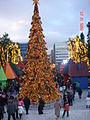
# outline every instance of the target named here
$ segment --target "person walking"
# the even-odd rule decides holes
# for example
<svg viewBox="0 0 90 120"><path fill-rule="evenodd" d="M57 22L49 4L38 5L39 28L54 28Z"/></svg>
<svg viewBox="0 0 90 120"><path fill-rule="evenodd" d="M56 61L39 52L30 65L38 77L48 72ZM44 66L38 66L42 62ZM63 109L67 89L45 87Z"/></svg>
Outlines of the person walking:
<svg viewBox="0 0 90 120"><path fill-rule="evenodd" d="M59 99L57 98L54 105L55 110L55 114L57 118L60 116L60 112L61 104Z"/></svg>
<svg viewBox="0 0 90 120"><path fill-rule="evenodd" d="M69 115L69 105L68 101L65 101L64 106L64 111L62 117L63 118L64 118L66 111L67 113L67 118Z"/></svg>
<svg viewBox="0 0 90 120"><path fill-rule="evenodd" d="M38 112L39 114L43 114L43 108L45 103L44 102L40 96L39 95L39 99Z"/></svg>
<svg viewBox="0 0 90 120"><path fill-rule="evenodd" d="M24 100L24 105L26 110L26 114L28 114L28 110L30 105L30 101L28 97L26 95L24 99L23 102Z"/></svg>
<svg viewBox="0 0 90 120"><path fill-rule="evenodd" d="M24 109L22 105L19 105L18 108L19 118L21 119L22 118L22 114L25 113Z"/></svg>
<svg viewBox="0 0 90 120"><path fill-rule="evenodd" d="M10 120L11 116L13 117L13 120L16 120L15 116L16 108L15 104L13 103L13 99L9 99L7 107L8 119L9 120Z"/></svg>
<svg viewBox="0 0 90 120"><path fill-rule="evenodd" d="M18 120L18 101L16 96L14 99L14 103L16 107L16 117Z"/></svg>
<svg viewBox="0 0 90 120"><path fill-rule="evenodd" d="M82 93L82 89L80 87L78 91L79 99L81 99Z"/></svg>
<svg viewBox="0 0 90 120"><path fill-rule="evenodd" d="M3 116L2 107L0 105L0 120L4 118L1 116Z"/></svg>
<svg viewBox="0 0 90 120"><path fill-rule="evenodd" d="M3 119L4 115L3 117L4 111L3 112L4 105L4 101L2 95L2 93L0 93L0 120Z"/></svg>

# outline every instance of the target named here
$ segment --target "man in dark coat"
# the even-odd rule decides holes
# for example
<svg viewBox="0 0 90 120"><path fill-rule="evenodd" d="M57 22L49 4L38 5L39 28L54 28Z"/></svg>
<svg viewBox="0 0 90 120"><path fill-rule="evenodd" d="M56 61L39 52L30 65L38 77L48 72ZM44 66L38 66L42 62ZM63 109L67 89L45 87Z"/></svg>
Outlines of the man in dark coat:
<svg viewBox="0 0 90 120"><path fill-rule="evenodd" d="M13 104L13 99L11 99L7 102L9 102L7 106L8 119L9 120L10 120L11 115L13 118L13 120L17 120L15 118L16 107L14 103Z"/></svg>
<svg viewBox="0 0 90 120"><path fill-rule="evenodd" d="M0 120L3 119L3 113L4 101L2 95L2 93L0 93Z"/></svg>
<svg viewBox="0 0 90 120"><path fill-rule="evenodd" d="M39 99L38 112L39 114L43 114L43 108L45 103L44 102L40 96Z"/></svg>
<svg viewBox="0 0 90 120"><path fill-rule="evenodd" d="M16 107L16 117L18 120L18 101L16 96L14 99L14 103Z"/></svg>
<svg viewBox="0 0 90 120"><path fill-rule="evenodd" d="M23 101L24 101L25 108L26 110L26 114L28 114L28 110L30 105L30 101L28 97L26 96Z"/></svg>
<svg viewBox="0 0 90 120"><path fill-rule="evenodd" d="M79 99L81 99L82 93L82 89L80 87L78 91Z"/></svg>

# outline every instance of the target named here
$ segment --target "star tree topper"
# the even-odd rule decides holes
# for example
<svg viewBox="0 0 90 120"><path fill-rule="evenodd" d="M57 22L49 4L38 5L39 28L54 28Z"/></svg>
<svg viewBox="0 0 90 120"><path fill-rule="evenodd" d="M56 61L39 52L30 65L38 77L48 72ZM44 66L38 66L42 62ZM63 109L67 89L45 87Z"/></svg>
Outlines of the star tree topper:
<svg viewBox="0 0 90 120"><path fill-rule="evenodd" d="M39 4L39 0L32 0L34 1L33 4Z"/></svg>

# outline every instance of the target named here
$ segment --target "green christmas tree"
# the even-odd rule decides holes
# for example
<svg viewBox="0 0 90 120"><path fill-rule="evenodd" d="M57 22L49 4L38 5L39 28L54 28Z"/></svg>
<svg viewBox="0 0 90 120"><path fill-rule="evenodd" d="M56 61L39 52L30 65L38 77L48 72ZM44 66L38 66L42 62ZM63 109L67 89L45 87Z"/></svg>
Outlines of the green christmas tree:
<svg viewBox="0 0 90 120"><path fill-rule="evenodd" d="M41 26L41 19L39 15L38 6L38 0L33 0L34 2L34 15L32 17L32 26L30 30L30 34L29 38L30 38L28 43L28 47L27 51L26 58L25 66L23 70L24 74L23 79L22 88L20 92L19 97L25 98L23 97L27 96L30 100L32 102L36 102L37 104L39 96L41 96L46 103L51 102L49 101L53 101L57 98L60 98L60 94L57 89L53 79L53 75L51 71L49 59L47 53L46 43L44 39L43 30Z"/></svg>

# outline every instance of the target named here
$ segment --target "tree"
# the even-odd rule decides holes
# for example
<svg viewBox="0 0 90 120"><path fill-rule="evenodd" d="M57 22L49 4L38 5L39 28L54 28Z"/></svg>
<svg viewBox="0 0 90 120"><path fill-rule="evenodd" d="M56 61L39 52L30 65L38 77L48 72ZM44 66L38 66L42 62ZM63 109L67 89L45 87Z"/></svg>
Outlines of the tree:
<svg viewBox="0 0 90 120"><path fill-rule="evenodd" d="M34 15L32 17L32 26L30 30L30 34L29 38L28 47L27 51L26 58L25 66L23 70L24 74L23 79L22 88L20 92L19 97L25 98L23 97L28 96L31 102L33 102L37 103L38 101L39 96L41 96L46 103L49 103L47 102L52 101L56 98L60 97L60 94L55 86L54 79L53 81L53 76L51 70L50 64L47 53L46 43L44 39L43 30L41 26L41 22L38 10L38 0L33 0L34 2Z"/></svg>
<svg viewBox="0 0 90 120"><path fill-rule="evenodd" d="M5 62L5 56L3 48L1 42L0 45L0 69L2 64L3 66Z"/></svg>
<svg viewBox="0 0 90 120"><path fill-rule="evenodd" d="M21 54L20 48L18 44L16 43L12 43L12 44L8 46L9 45L6 46L7 60L10 64L11 63L18 64L18 63L20 60L23 61Z"/></svg>
<svg viewBox="0 0 90 120"><path fill-rule="evenodd" d="M84 62L88 62L87 51L88 53L88 47L86 43L85 44L83 40L78 38L77 36L75 39L69 39L68 45L68 49L70 54L70 56L73 60L76 64L77 63L82 62L80 63ZM82 37L81 36L81 38L82 38ZM84 38L84 37L83 36L83 38Z"/></svg>
<svg viewBox="0 0 90 120"><path fill-rule="evenodd" d="M89 66L90 64L90 43L88 43L88 51L87 55L89 59Z"/></svg>
<svg viewBox="0 0 90 120"><path fill-rule="evenodd" d="M81 39L84 44L85 42L85 37L83 33L83 31L80 35L80 39Z"/></svg>
<svg viewBox="0 0 90 120"><path fill-rule="evenodd" d="M8 33L3 34L3 36L0 40L2 41L0 41L4 50L6 47L6 45L10 45L12 42L9 37Z"/></svg>
<svg viewBox="0 0 90 120"><path fill-rule="evenodd" d="M22 58L20 48L18 44L11 41L8 34L6 33L2 35L4 36L0 38L0 45L1 47L0 52L1 50L0 60L2 65L6 62L4 61L8 61L9 63L13 62L11 63L18 64L19 60L23 61L22 60Z"/></svg>

